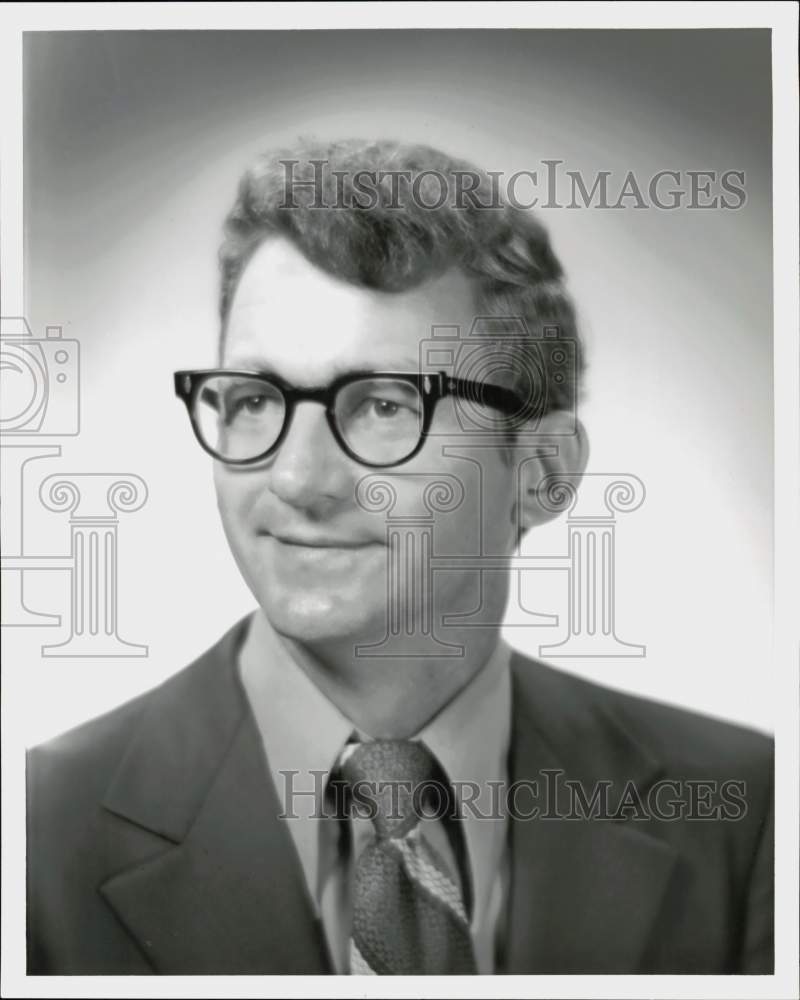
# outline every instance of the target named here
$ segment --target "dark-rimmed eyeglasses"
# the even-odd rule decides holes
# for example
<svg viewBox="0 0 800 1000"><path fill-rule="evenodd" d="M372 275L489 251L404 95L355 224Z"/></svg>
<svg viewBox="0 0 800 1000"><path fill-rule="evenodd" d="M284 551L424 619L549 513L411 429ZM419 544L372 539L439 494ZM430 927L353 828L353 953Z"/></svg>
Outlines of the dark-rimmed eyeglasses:
<svg viewBox="0 0 800 1000"><path fill-rule="evenodd" d="M240 466L258 463L275 453L286 436L298 401L314 401L323 405L332 436L348 456L363 465L376 468L394 466L412 459L419 451L429 431L437 402L448 395L497 411L516 425L527 417L525 402L514 392L500 386L450 377L445 373L356 372L342 375L323 387L298 388L271 373L243 370L210 369L174 372L175 393L185 402L197 441L209 454L227 464Z"/></svg>

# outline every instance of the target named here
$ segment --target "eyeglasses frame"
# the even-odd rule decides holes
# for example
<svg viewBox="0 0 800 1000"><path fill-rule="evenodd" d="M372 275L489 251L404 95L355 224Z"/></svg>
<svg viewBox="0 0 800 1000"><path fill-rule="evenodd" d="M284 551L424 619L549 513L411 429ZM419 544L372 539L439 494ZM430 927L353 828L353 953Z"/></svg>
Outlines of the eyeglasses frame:
<svg viewBox="0 0 800 1000"><path fill-rule="evenodd" d="M324 406L327 423L336 442L348 457L367 468L387 468L404 464L417 455L425 443L437 403L445 397L452 396L488 406L514 416L526 413L528 407L514 391L497 385L452 377L445 372L419 373L368 370L349 372L337 377L326 386L298 388L274 373L254 370L216 368L212 369L182 370L174 372L174 391L186 406L194 434L202 448L213 457L227 465L243 467L258 464L268 458L278 449L288 433L297 403L303 401L319 402ZM337 427L334 406L337 393L348 384L371 378L391 378L412 384L419 393L423 409L419 441L413 451L400 460L387 463L369 463L352 451ZM283 425L275 442L261 454L249 459L227 459L215 452L203 439L195 414L195 404L203 384L212 377L230 376L254 379L278 388L283 395L286 407Z"/></svg>

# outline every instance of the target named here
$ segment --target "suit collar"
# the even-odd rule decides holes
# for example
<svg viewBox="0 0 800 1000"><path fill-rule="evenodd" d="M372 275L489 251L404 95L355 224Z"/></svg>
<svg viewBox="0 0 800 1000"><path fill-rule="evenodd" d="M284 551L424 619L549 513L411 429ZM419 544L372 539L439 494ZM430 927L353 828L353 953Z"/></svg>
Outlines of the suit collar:
<svg viewBox="0 0 800 1000"><path fill-rule="evenodd" d="M148 699L138 728L103 799L104 808L178 844L184 839L200 808L241 723L245 707L235 667L239 647L247 632L248 621L245 617L192 665L170 678Z"/></svg>
<svg viewBox="0 0 800 1000"><path fill-rule="evenodd" d="M643 797L664 769L645 747L629 734L606 692L518 654L512 658L513 697L510 781L538 780L540 817L511 823L511 879L504 970L510 973L634 973L640 970L677 856L673 849L647 832L648 824L595 819L565 819L554 815L567 806L562 796L557 803L545 793L547 779L542 772L579 782L588 796L599 781L611 782L613 802L630 781ZM541 818L549 810L556 818Z"/></svg>
<svg viewBox="0 0 800 1000"><path fill-rule="evenodd" d="M152 855L114 874L99 889L158 973L178 974L250 973L324 973L330 969L323 938L288 831L278 819L280 811L257 732L238 680L237 653L248 626L245 618L194 665L167 681L158 697L153 699L103 801L107 810L154 833Z"/></svg>
<svg viewBox="0 0 800 1000"><path fill-rule="evenodd" d="M631 781L643 790L664 773L663 764L633 732L619 710L620 699L625 697L515 652L511 659L513 694L512 709L513 755L519 765L538 767L537 758L545 757L554 766L563 768L567 776L588 783L605 779L624 782Z"/></svg>

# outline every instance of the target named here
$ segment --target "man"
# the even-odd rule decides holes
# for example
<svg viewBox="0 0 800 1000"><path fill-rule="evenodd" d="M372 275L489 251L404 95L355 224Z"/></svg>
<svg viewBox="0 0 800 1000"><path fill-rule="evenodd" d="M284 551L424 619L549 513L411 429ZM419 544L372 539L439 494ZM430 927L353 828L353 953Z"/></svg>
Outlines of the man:
<svg viewBox="0 0 800 1000"><path fill-rule="evenodd" d="M33 973L767 973L772 969L772 743L754 732L605 689L525 658L499 640L512 555L522 534L554 515L546 484L583 473L588 457L587 433L574 413L583 369L573 311L548 236L533 217L500 204L487 176L428 148L347 142L275 153L259 160L242 181L223 247L219 368L175 375L199 442L213 457L219 507L228 542L259 608L196 662L153 691L33 751L29 761L29 971ZM543 340L555 330L563 343L558 372Z"/></svg>

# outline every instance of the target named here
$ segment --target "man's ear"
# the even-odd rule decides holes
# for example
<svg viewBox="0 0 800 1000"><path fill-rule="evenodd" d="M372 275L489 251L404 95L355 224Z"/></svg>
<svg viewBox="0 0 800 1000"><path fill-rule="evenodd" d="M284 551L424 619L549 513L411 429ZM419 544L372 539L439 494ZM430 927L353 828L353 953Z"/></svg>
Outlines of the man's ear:
<svg viewBox="0 0 800 1000"><path fill-rule="evenodd" d="M547 450L558 449L555 455L535 455L521 465L520 474L520 509L518 513L520 534L557 516L559 511L540 503L540 486L545 477L556 477L568 474L577 488L579 476L584 473L590 454L589 442L585 427L572 413L562 410L553 410L542 418L533 441L536 446L550 446Z"/></svg>

